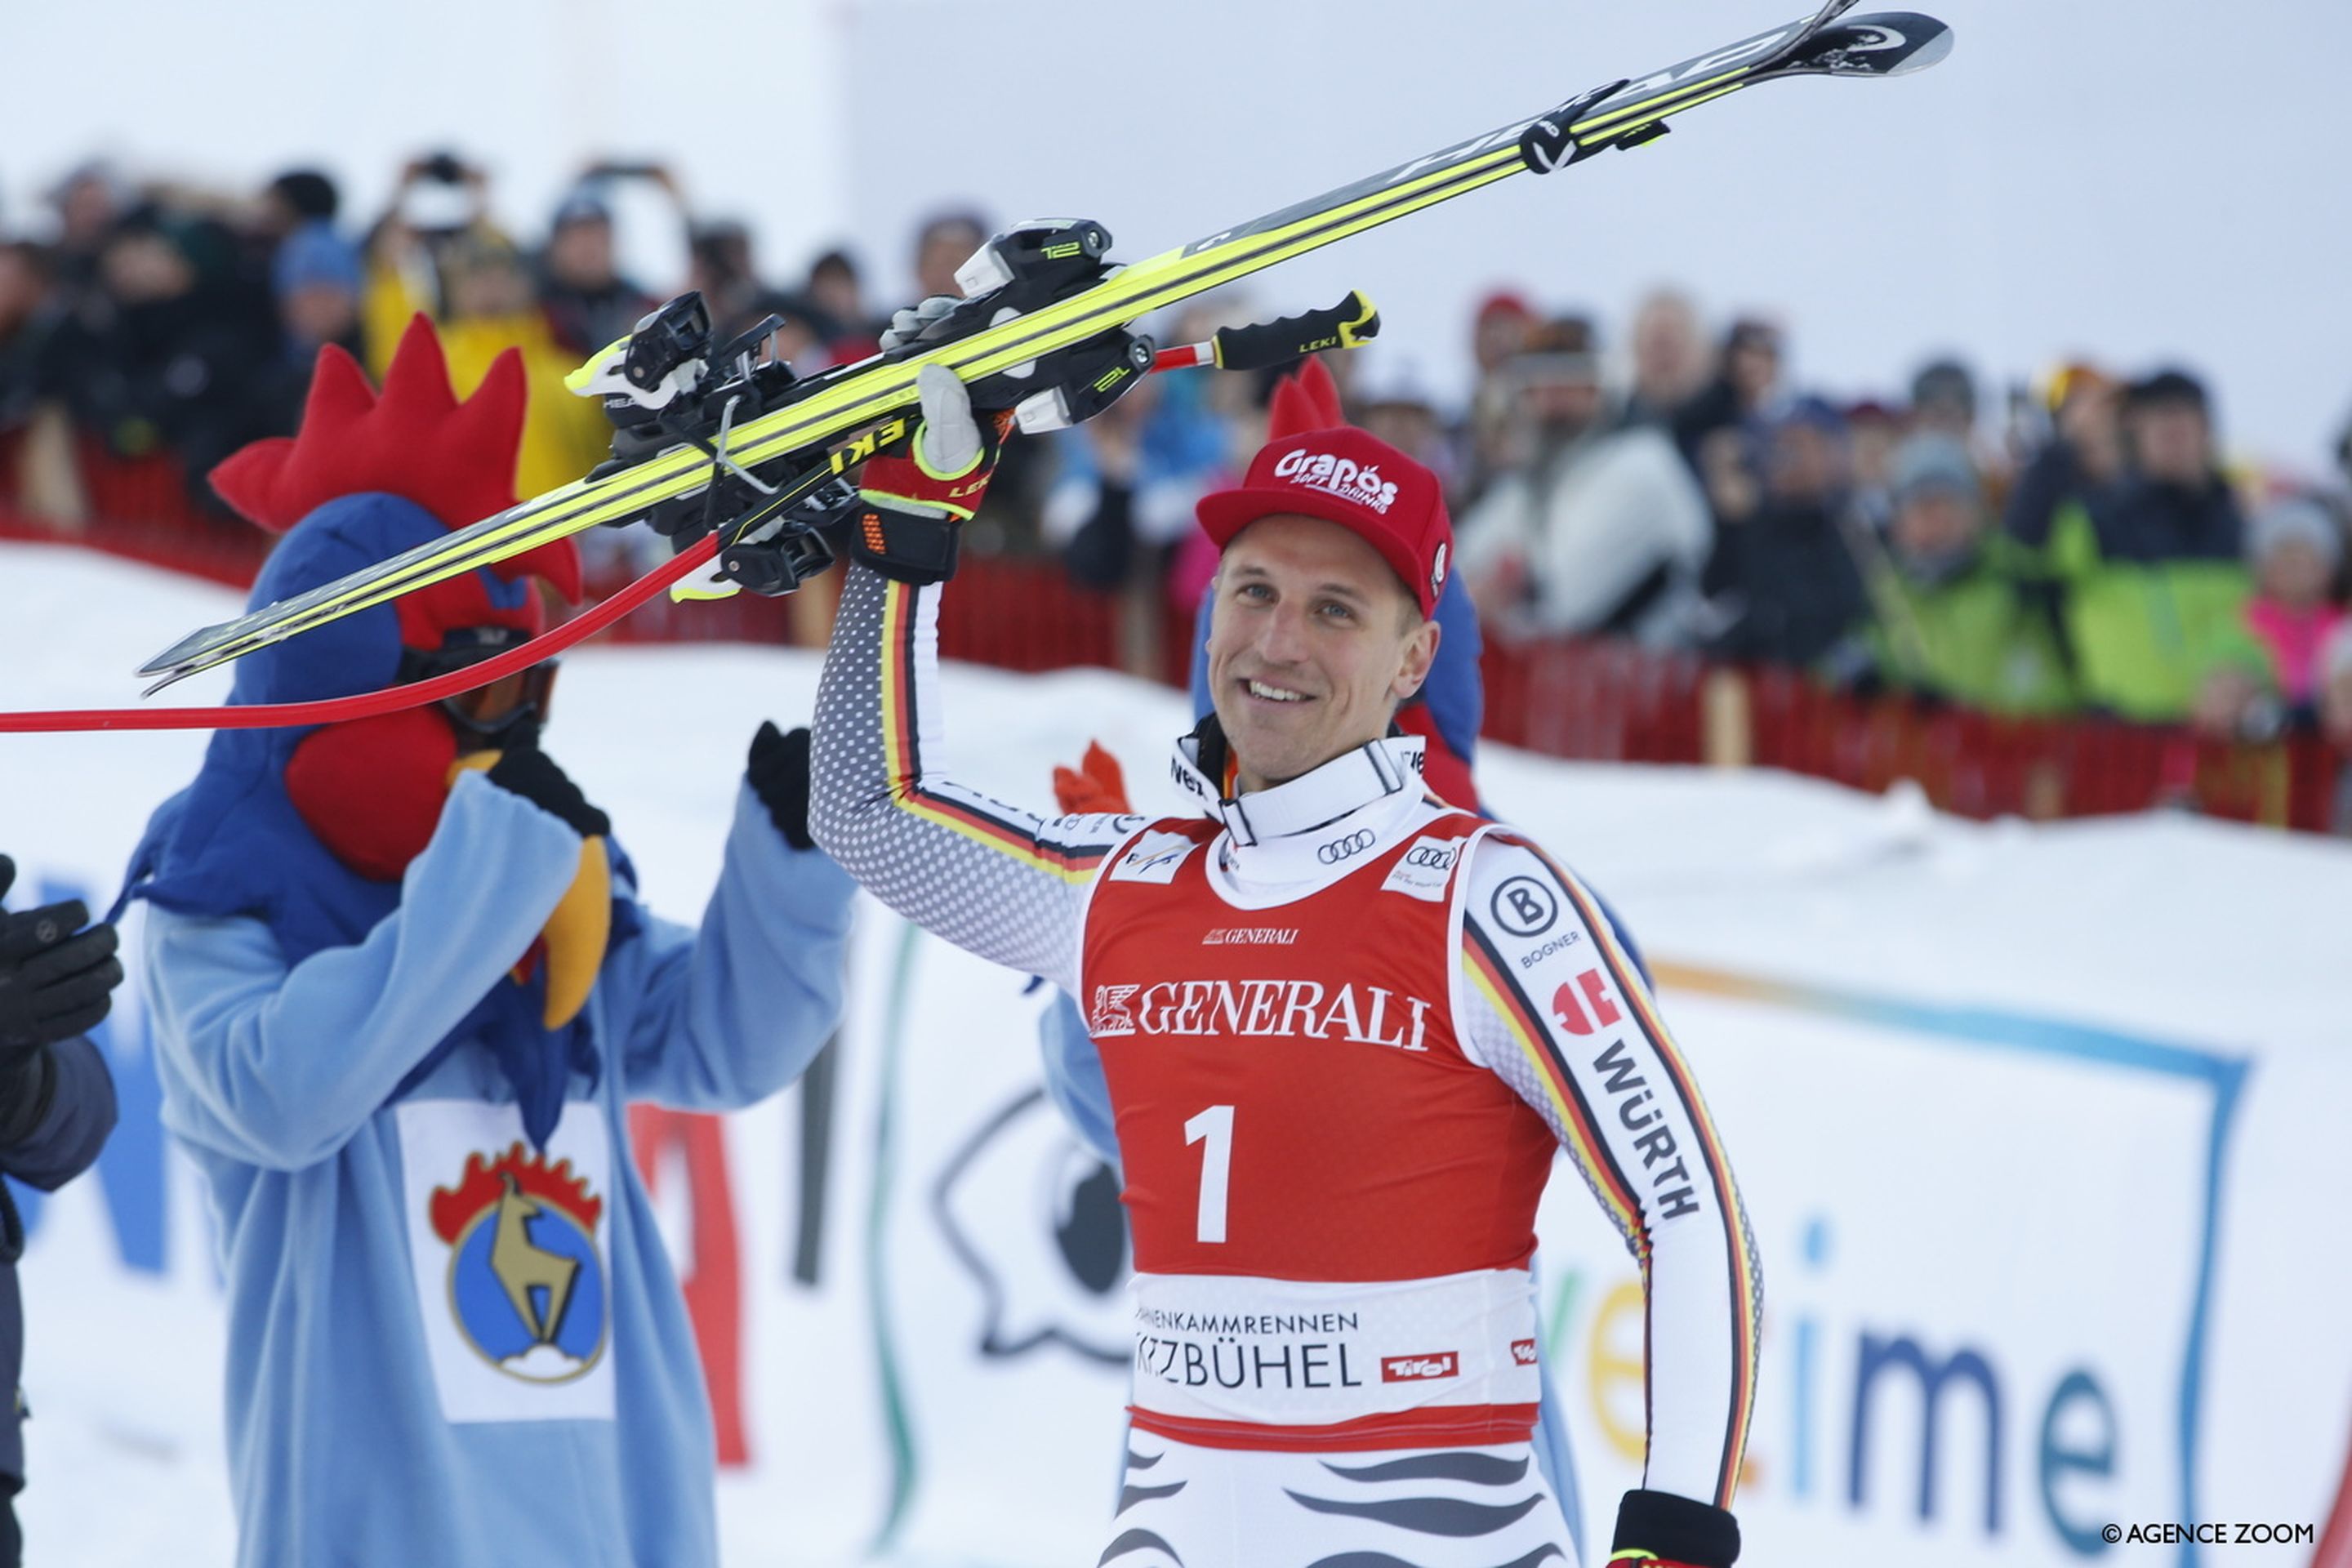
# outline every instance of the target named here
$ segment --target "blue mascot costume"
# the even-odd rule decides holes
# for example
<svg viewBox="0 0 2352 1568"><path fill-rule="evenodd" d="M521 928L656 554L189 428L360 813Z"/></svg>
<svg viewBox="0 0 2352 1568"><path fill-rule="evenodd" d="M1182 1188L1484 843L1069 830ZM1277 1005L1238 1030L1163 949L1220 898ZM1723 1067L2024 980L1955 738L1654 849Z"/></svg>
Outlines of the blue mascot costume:
<svg viewBox="0 0 2352 1568"><path fill-rule="evenodd" d="M124 894L149 903L142 952L169 1129L206 1178L229 1301L226 1420L242 1563L392 1562L506 1568L578 1563L701 1564L716 1562L713 1427L689 1320L630 1152L625 1107L633 1099L709 1111L754 1103L796 1078L837 1021L852 883L805 836L805 736L762 729L735 807L721 878L698 931L646 912L607 820L539 746L553 670L545 664L445 703L320 727L217 732L195 781L155 812ZM215 488L248 520L284 534L252 591L257 607L315 587L510 506L525 383L511 350L465 401L454 396L438 342L421 317L405 334L380 396L341 349L323 349L298 437L249 447L214 471ZM580 569L569 541L336 621L241 661L230 701L269 704L352 695L442 674L517 646L544 626L540 582L576 598Z"/></svg>

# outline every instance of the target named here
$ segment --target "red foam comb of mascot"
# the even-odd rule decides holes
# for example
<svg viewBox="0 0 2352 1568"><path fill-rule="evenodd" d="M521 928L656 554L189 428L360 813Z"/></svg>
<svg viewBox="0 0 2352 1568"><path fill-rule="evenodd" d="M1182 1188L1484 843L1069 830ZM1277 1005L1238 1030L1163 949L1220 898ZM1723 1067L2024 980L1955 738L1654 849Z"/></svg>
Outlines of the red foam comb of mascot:
<svg viewBox="0 0 2352 1568"><path fill-rule="evenodd" d="M411 321L378 394L352 356L333 344L320 350L298 435L248 445L211 471L213 487L241 516L284 538L257 584L257 603L297 593L512 507L527 386L519 352L502 353L470 397L455 395L442 347L427 319ZM323 726L295 741L283 763L284 790L304 824L346 868L372 881L395 881L432 836L462 756L476 766L502 744L524 741L542 715L551 666L448 702ZM546 629L541 580L570 601L582 591L580 558L568 539L446 581L291 640L239 670L238 700L274 700L350 694L444 672L506 650Z"/></svg>

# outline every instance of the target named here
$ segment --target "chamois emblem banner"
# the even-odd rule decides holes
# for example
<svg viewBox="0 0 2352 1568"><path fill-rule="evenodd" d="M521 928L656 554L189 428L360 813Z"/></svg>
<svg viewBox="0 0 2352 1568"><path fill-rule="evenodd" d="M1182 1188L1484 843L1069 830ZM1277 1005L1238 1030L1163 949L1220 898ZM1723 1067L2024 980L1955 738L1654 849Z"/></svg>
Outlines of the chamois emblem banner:
<svg viewBox="0 0 2352 1568"><path fill-rule="evenodd" d="M416 1296L443 1414L452 1422L610 1418L614 1412L606 1227L612 1223L609 1142L601 1116L566 1114L543 1153L530 1148L513 1106L426 1100L397 1107L404 1163L402 1187Z"/></svg>

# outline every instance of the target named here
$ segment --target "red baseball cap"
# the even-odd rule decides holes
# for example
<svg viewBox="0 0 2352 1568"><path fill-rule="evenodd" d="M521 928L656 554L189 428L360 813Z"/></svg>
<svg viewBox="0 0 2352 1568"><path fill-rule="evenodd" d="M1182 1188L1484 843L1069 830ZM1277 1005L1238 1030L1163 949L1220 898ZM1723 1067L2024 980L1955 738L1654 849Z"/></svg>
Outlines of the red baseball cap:
<svg viewBox="0 0 2352 1568"><path fill-rule="evenodd" d="M1197 503L1197 520L1221 551L1249 524L1270 514L1305 515L1334 522L1373 545L1415 598L1424 619L1433 615L1451 565L1452 528L1438 479L1428 468L1363 430L1346 426L1303 432L1267 442L1254 458L1241 487L1207 495Z"/></svg>

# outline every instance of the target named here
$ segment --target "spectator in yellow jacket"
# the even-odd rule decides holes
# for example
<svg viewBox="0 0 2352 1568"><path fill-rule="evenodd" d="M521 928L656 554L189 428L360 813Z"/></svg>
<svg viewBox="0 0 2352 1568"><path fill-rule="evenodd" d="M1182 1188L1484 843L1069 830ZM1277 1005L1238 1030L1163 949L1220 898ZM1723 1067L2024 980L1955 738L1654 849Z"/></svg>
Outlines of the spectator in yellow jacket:
<svg viewBox="0 0 2352 1568"><path fill-rule="evenodd" d="M512 245L486 226L478 225L433 247L439 310L417 289L417 273L378 266L371 270L367 315L371 323L422 311L436 316L454 388L461 397L473 392L500 352L512 345L522 354L529 391L516 478L516 492L526 499L579 478L608 454L610 432L598 401L573 396L562 383L578 360L559 344L537 302L528 266ZM397 334L372 331L368 338L372 357L379 345L397 342Z"/></svg>

